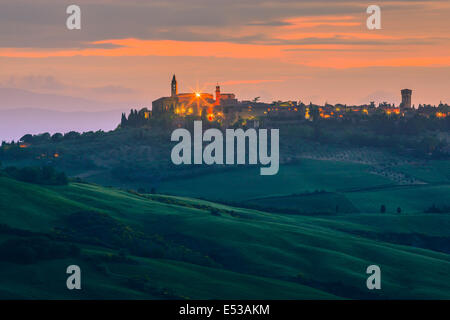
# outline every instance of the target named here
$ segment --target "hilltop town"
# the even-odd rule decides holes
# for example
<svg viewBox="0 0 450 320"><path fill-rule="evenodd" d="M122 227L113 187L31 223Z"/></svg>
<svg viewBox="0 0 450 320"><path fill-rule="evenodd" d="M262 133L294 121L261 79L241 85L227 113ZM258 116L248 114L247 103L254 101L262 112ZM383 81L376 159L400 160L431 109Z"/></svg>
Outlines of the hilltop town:
<svg viewBox="0 0 450 320"><path fill-rule="evenodd" d="M270 126L278 122L314 121L320 119L329 119L346 120L358 118L367 118L373 116L385 116L389 118L407 118L418 117L444 119L450 116L450 105L441 103L437 106L419 104L417 108L412 104L412 90L408 89L401 90L401 103L397 106L391 103L383 102L376 106L374 102L363 105L330 104L318 105L312 103L306 104L300 101L275 101L271 103L260 102L258 97L252 100L238 100L234 93L223 93L219 84L217 84L214 95L209 93L200 92L178 93L178 82L175 75L173 76L170 88L170 96L160 98L152 102L152 109L143 108L139 110L133 109L127 119L126 114L122 114L121 127L134 127L143 125L154 120L164 120L175 127L179 127L185 124L186 120L201 119L224 127L235 126L258 127L262 125Z"/></svg>

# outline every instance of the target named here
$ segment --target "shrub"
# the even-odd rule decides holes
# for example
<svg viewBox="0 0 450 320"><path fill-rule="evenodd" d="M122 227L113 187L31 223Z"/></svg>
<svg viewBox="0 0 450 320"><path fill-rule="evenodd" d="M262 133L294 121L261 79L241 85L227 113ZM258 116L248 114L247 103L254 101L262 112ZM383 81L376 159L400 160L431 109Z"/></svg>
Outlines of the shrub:
<svg viewBox="0 0 450 320"><path fill-rule="evenodd" d="M42 167L22 167L24 168L8 167L3 170L9 177L20 181L37 184L50 185L65 185L68 183L68 179L65 173L55 171L53 167L47 166Z"/></svg>
<svg viewBox="0 0 450 320"><path fill-rule="evenodd" d="M446 206L438 207L434 204L430 207L428 208L423 212L428 213L450 213L450 206Z"/></svg>
<svg viewBox="0 0 450 320"><path fill-rule="evenodd" d="M20 238L7 240L0 245L0 260L5 261L23 264L31 264L41 260L57 259L78 257L80 253L80 249L76 246L72 244L59 242L42 237L32 237L30 238Z"/></svg>
<svg viewBox="0 0 450 320"><path fill-rule="evenodd" d="M216 216L221 216L220 211L219 209L215 208L211 208L210 211L211 215Z"/></svg>

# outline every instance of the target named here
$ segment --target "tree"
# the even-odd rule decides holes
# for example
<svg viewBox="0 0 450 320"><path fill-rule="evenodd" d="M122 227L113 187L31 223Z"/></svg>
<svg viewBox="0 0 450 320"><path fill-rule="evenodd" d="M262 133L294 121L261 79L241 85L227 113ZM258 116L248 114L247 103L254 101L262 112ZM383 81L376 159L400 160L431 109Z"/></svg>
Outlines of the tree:
<svg viewBox="0 0 450 320"><path fill-rule="evenodd" d="M126 127L127 123L127 121L126 114L124 113L122 113L121 120L121 126L122 128Z"/></svg>
<svg viewBox="0 0 450 320"><path fill-rule="evenodd" d="M57 173L55 179L55 184L58 185L67 185L68 183L68 179L65 173L63 172L59 172L61 173Z"/></svg>
<svg viewBox="0 0 450 320"><path fill-rule="evenodd" d="M41 179L45 181L48 181L55 175L55 171L53 167L49 166L43 166L41 170Z"/></svg>
<svg viewBox="0 0 450 320"><path fill-rule="evenodd" d="M211 215L216 216L221 216L220 211L218 208L211 208L210 211Z"/></svg>
<svg viewBox="0 0 450 320"><path fill-rule="evenodd" d="M386 207L383 203L383 205L381 205L380 212L382 213L386 213Z"/></svg>
<svg viewBox="0 0 450 320"><path fill-rule="evenodd" d="M56 172L53 167L46 166L44 167L22 167L24 168L9 167L5 168L4 172L10 177L17 180L26 182L31 183L47 185L65 185L68 183L68 179L64 172Z"/></svg>
<svg viewBox="0 0 450 320"><path fill-rule="evenodd" d="M60 133L56 133L51 136L51 140L54 142L61 141L63 139L63 135Z"/></svg>
<svg viewBox="0 0 450 320"><path fill-rule="evenodd" d="M64 136L65 139L74 139L79 137L80 135L80 133L73 131L71 131L67 133Z"/></svg>
<svg viewBox="0 0 450 320"><path fill-rule="evenodd" d="M46 141L50 140L51 136L50 133L46 132L44 133L38 135L38 136L41 141Z"/></svg>
<svg viewBox="0 0 450 320"><path fill-rule="evenodd" d="M31 143L33 139L33 136L31 134L28 134L24 135L24 136L20 138L20 142L21 141L25 143Z"/></svg>

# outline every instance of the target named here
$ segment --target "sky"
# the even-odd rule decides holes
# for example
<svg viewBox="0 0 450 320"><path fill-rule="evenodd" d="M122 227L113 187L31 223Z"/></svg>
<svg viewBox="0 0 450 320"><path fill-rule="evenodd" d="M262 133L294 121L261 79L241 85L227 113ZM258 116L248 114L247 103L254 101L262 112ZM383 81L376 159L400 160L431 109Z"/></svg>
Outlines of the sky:
<svg viewBox="0 0 450 320"><path fill-rule="evenodd" d="M108 109L150 107L153 100L170 94L170 83L173 73L177 75L180 91L189 92L196 88L212 93L217 82L221 84L222 92L234 92L240 100L261 97L261 101L292 100L321 104L328 103L362 104L370 101L400 103L400 89L409 88L413 90L413 104L450 102L450 1L379 1L367 3L363 1L283 0L126 0L0 0L0 88L18 89L33 93L33 106L39 103L39 95L53 95L95 101L90 104L47 106L42 99L42 108L56 108L60 111L104 111ZM81 30L68 30L66 26L66 7L74 2L81 7ZM381 7L381 30L368 30L366 8L373 3ZM0 98L0 109L8 108L4 101Z"/></svg>

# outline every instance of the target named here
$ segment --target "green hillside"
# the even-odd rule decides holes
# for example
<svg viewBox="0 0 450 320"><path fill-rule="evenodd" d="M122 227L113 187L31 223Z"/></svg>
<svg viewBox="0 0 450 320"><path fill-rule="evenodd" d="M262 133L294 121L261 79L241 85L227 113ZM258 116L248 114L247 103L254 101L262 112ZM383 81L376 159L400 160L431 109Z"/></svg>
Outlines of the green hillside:
<svg viewBox="0 0 450 320"><path fill-rule="evenodd" d="M1 275L0 298L71 298L231 299L389 298L450 298L450 252L447 243L450 236L450 216L445 214L370 214L322 216L310 216L269 213L189 198L141 194L87 184L72 183L66 186L38 186L0 177L0 269ZM70 264L78 264L82 268L83 290L76 292L65 289L65 268ZM377 263L382 269L382 291L369 292L366 287L366 267ZM357 183L349 180L349 186L358 187Z"/></svg>
<svg viewBox="0 0 450 320"><path fill-rule="evenodd" d="M162 182L158 187L159 192L212 200L264 210L280 212L291 212L304 214L369 213L379 213L382 205L386 206L388 213L396 213L398 208L407 213L422 213L432 206L448 206L450 202L450 174L448 170L450 161L432 161L426 165L405 164L401 166L394 166L395 170L387 169L376 169L371 165L340 161L330 161L302 159L299 163L281 166L278 174L274 176L260 176L257 168L242 168L238 170L200 175L182 180L170 180ZM404 181L400 181L396 174L401 175Z"/></svg>
<svg viewBox="0 0 450 320"><path fill-rule="evenodd" d="M255 198L277 195L288 195L318 190L335 191L345 188L358 188L392 184L391 180L369 173L370 166L345 162L302 159L299 164L282 165L277 175L271 176L260 176L258 167L237 169L225 172L201 175L187 179L162 182L158 189L162 192L169 192L174 194L206 198L216 200L231 200L235 201L248 200Z"/></svg>

